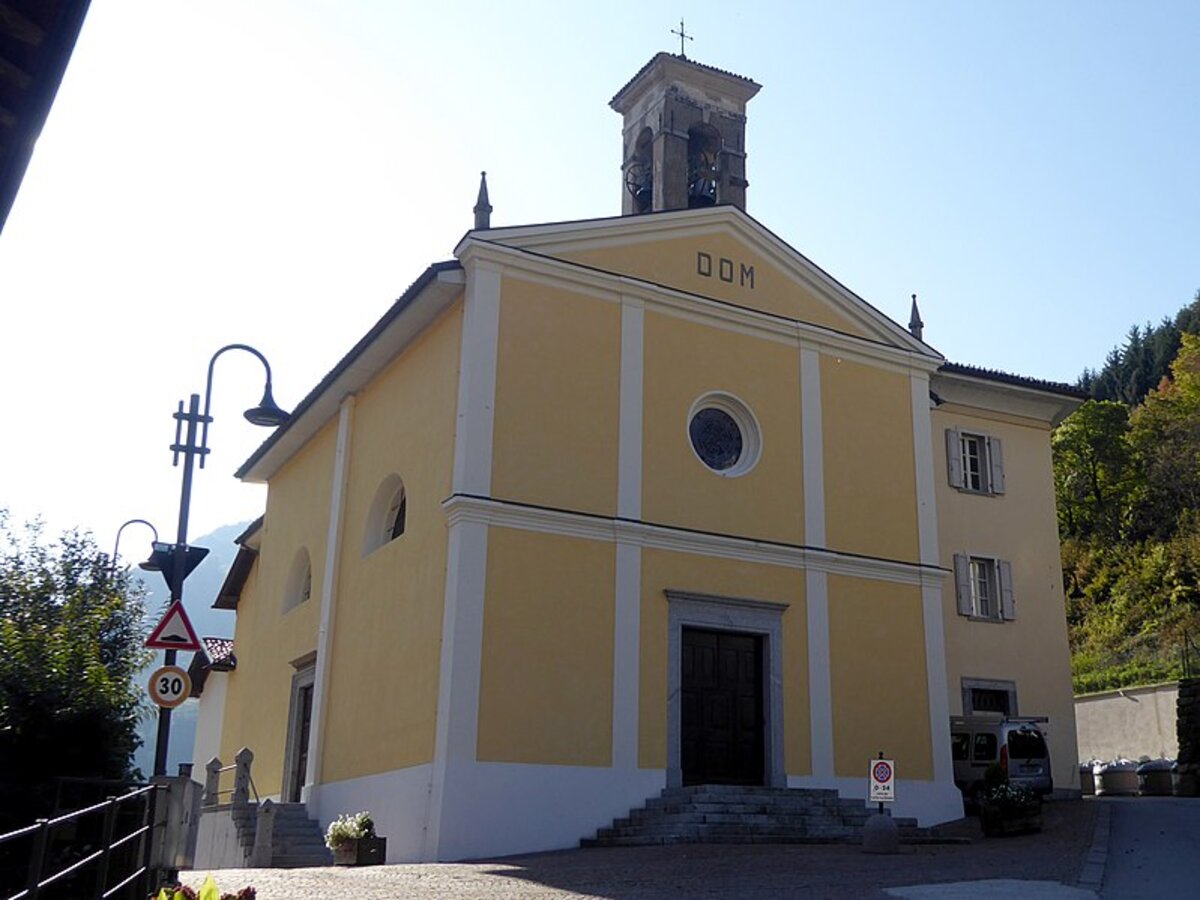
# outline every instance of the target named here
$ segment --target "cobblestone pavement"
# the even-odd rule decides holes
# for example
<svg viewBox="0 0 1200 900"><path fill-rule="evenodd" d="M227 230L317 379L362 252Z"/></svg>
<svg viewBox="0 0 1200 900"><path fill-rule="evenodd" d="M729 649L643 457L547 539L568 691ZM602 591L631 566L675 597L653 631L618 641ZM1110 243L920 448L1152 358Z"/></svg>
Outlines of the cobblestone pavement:
<svg viewBox="0 0 1200 900"><path fill-rule="evenodd" d="M259 900L377 900L451 898L458 900L507 900L513 898L608 898L612 900L662 900L666 898L735 897L744 900L803 897L807 900L880 900L886 887L990 879L1028 879L1073 884L1079 876L1092 836L1097 804L1090 801L1068 801L1046 805L1042 833L982 840L976 819L957 824L958 833L974 838L972 844L903 846L898 855L868 856L852 845L684 845L661 847L571 850L465 863L391 865L359 868L320 868L293 870L226 870L214 873L222 891L235 891L250 883L257 888ZM183 882L198 887L207 872L184 872Z"/></svg>

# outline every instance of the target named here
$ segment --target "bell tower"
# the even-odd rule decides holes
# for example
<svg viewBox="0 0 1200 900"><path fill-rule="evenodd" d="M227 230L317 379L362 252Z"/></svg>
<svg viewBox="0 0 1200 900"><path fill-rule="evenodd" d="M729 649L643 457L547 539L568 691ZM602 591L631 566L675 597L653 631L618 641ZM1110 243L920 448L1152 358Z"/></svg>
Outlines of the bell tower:
<svg viewBox="0 0 1200 900"><path fill-rule="evenodd" d="M750 79L691 61L682 55L659 52L613 98L609 105L623 116L623 215L632 215L652 211L683 209L729 203L745 210L746 187L745 106L761 87Z"/></svg>

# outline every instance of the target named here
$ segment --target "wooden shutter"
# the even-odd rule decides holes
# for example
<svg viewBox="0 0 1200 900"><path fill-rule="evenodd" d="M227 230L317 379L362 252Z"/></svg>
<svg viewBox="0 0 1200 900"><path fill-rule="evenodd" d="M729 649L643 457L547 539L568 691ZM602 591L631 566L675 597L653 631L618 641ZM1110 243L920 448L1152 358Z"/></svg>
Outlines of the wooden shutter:
<svg viewBox="0 0 1200 900"><path fill-rule="evenodd" d="M1002 446L1000 438L989 437L987 441L988 455L990 470L990 489L992 493L1001 494L1005 493L1005 481Z"/></svg>
<svg viewBox="0 0 1200 900"><path fill-rule="evenodd" d="M949 483L952 487L959 488L963 487L963 478L961 448L961 436L958 429L945 429L947 463Z"/></svg>
<svg viewBox="0 0 1200 900"><path fill-rule="evenodd" d="M957 609L960 614L970 616L973 612L973 606L971 592L970 564L969 557L963 554L954 554L954 571L957 602Z"/></svg>
<svg viewBox="0 0 1200 900"><path fill-rule="evenodd" d="M1015 620L1015 602L1013 590L1013 581L1011 563L1004 560L997 560L997 570L1001 600L1001 610L1002 618L1006 620Z"/></svg>

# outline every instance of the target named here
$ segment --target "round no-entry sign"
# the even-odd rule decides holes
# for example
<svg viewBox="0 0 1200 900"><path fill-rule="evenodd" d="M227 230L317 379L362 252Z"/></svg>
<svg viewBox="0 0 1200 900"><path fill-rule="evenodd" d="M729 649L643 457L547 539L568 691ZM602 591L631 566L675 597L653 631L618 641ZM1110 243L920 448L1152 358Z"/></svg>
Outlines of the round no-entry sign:
<svg viewBox="0 0 1200 900"><path fill-rule="evenodd" d="M893 760L878 759L871 762L869 774L869 790L868 801L873 802L893 802L895 798L895 765Z"/></svg>
<svg viewBox="0 0 1200 900"><path fill-rule="evenodd" d="M160 707L169 709L177 707L187 699L191 692L191 684L190 679L186 671L178 666L170 665L160 667L153 672L148 683L149 694L154 703Z"/></svg>

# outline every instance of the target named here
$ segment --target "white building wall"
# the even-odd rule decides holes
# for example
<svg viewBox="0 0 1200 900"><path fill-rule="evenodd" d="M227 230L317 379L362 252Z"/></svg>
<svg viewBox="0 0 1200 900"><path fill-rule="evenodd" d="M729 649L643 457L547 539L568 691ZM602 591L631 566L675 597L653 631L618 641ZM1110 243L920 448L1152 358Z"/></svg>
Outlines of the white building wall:
<svg viewBox="0 0 1200 900"><path fill-rule="evenodd" d="M228 683L225 673L217 672L210 672L204 685L204 692L198 700L198 715L192 755L193 765L193 779L203 783L206 764L219 754L222 732L222 726ZM225 764L232 764L233 760L221 760Z"/></svg>
<svg viewBox="0 0 1200 900"><path fill-rule="evenodd" d="M1168 684L1104 692L1075 698L1075 708L1078 751L1081 760L1097 759L1106 761L1121 758L1137 760L1142 757L1175 759L1178 754L1176 723L1177 682Z"/></svg>

